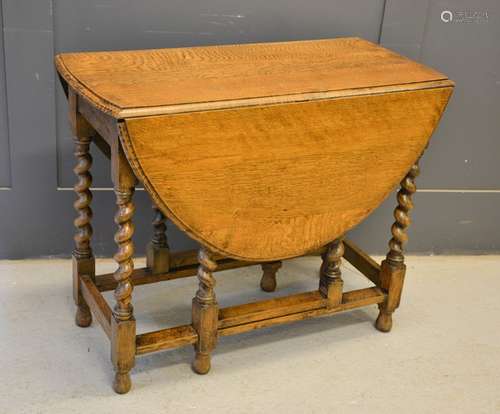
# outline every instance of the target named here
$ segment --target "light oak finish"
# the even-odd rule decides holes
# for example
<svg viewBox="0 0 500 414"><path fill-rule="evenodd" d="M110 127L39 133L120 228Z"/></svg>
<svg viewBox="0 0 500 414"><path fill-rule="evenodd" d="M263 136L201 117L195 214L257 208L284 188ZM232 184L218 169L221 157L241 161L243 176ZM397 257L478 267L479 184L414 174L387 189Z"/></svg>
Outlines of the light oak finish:
<svg viewBox="0 0 500 414"><path fill-rule="evenodd" d="M81 327L88 327L92 321L92 316L89 307L82 294L80 275L84 274L92 278L95 278L95 261L90 243L93 231L91 221L93 213L91 208L92 196L90 189L92 182L92 176L90 172L92 160L89 150L94 131L90 125L78 111L78 96L71 92L68 97L69 109L69 121L74 137L74 154L77 161L73 171L78 179L73 188L77 196L74 206L77 216L74 221L76 232L74 236L75 247L72 253L73 283L73 295L77 309L75 317L76 324Z"/></svg>
<svg viewBox="0 0 500 414"><path fill-rule="evenodd" d="M364 275L377 286L381 285L380 284L379 276L380 272L380 265L356 245L352 242L348 240L344 240L344 251L343 258L349 262L359 271Z"/></svg>
<svg viewBox="0 0 500 414"><path fill-rule="evenodd" d="M166 232L167 228L165 221L166 221L165 217L161 211L154 203L152 206L154 214L154 217L152 222L154 231L151 241L146 247L146 254L147 268L151 269L153 274L159 274L168 272L170 268L170 251Z"/></svg>
<svg viewBox="0 0 500 414"><path fill-rule="evenodd" d="M95 266L95 261L94 257L82 258L77 258L73 253L72 258L72 267L73 297L77 308L75 316L75 322L78 327L88 327L92 322L92 314L88 304L84 298L81 286L81 275L87 275L94 278Z"/></svg>
<svg viewBox="0 0 500 414"><path fill-rule="evenodd" d="M100 293L93 281L89 276L83 275L80 279L82 295L94 315L108 337L111 338L111 325L112 311L108 304Z"/></svg>
<svg viewBox="0 0 500 414"><path fill-rule="evenodd" d="M222 254L243 260L272 261L301 255L320 247L343 234L360 222L386 198L425 148L450 95L451 87L416 91L253 108L202 112L127 120L121 131L121 136L132 167L163 212L192 237Z"/></svg>
<svg viewBox="0 0 500 414"><path fill-rule="evenodd" d="M132 219L136 208L132 200L137 180L129 166L119 142L115 141L111 146L112 179L116 198L117 209L114 220L118 228L114 238L118 248L113 258L119 266L114 273L114 278L117 284L114 290L115 304L111 321L111 358L115 371L113 386L115 392L120 394L127 393L131 387L130 370L135 366L135 350L136 322L133 315L132 296L133 286L131 279L134 267L133 259L134 249L132 238L134 231L134 226Z"/></svg>
<svg viewBox="0 0 500 414"><path fill-rule="evenodd" d="M111 360L115 370L115 375L113 383L113 388L116 393L121 394L127 393L131 388L131 384L130 370L135 366L135 356L136 350L135 346L136 332L136 323L134 318L124 321L117 320L116 317L111 317Z"/></svg>
<svg viewBox="0 0 500 414"><path fill-rule="evenodd" d="M192 366L194 371L199 374L206 374L209 370L211 365L210 358L210 353L216 347L217 339L218 307L214 289L216 282L213 273L217 267L214 255L210 250L202 247L199 252L199 267L197 275L199 283L199 287L193 300L192 305L192 323L193 327L197 333L198 339L195 345L195 356Z"/></svg>
<svg viewBox="0 0 500 414"><path fill-rule="evenodd" d="M269 100L253 104L264 104L295 101L334 91L352 90L446 80L446 76L432 69L419 64L380 46L359 38L343 38L305 41L151 50L108 52L67 53L56 57L56 65L59 72L72 87L102 111L119 118L169 113L176 106L189 105L190 112L197 109L191 105L212 103L207 107L215 110L214 102L235 101L239 107L243 100L269 98Z"/></svg>
<svg viewBox="0 0 500 414"><path fill-rule="evenodd" d="M242 333L253 330L291 322L309 319L315 317L325 316L344 311L376 304L381 304L384 300L385 296L382 290L375 287L346 292L343 295L342 303L336 307L330 307L324 299L320 306L318 300L320 293L316 291L312 294L310 299L316 306L311 306L312 309L284 314L283 316L271 317L265 319L252 321L248 323L239 324L220 329L219 336L227 336Z"/></svg>
<svg viewBox="0 0 500 414"><path fill-rule="evenodd" d="M228 336L266 327L298 321L320 316L326 316L335 313L382 303L385 299L385 294L380 288L372 287L343 293L340 305L334 308L330 307L318 291L308 292L284 297L225 308L219 310L217 336ZM184 325L138 335L136 343L137 348L136 353L139 355L161 351L191 344L196 344L198 336L192 325Z"/></svg>
<svg viewBox="0 0 500 414"><path fill-rule="evenodd" d="M134 269L130 278L134 286L160 282L194 276L197 274L198 266L197 264L187 264L187 265L171 267L169 271L164 273L154 273L152 269L148 267L136 269ZM96 284L100 291L107 291L115 289L118 284L114 278L114 273L109 273L96 276ZM220 271L250 266L256 263L240 261L232 259L226 258L218 261L218 268L214 271ZM195 253L195 257L197 257L197 253ZM171 257L175 257L173 254Z"/></svg>
<svg viewBox="0 0 500 414"><path fill-rule="evenodd" d="M132 240L132 236L134 231L134 226L132 222L132 218L135 208L132 202L133 189L121 189L117 188L115 191L117 202L118 210L115 216L115 223L119 226L115 236L115 241L118 246L118 252L113 256L118 265L118 269L114 272L114 277L117 283L114 293L116 301L114 309L114 316L119 320L129 320L132 316L132 312L131 298L133 286L130 280L133 272L133 262L132 258L134 251Z"/></svg>
<svg viewBox="0 0 500 414"><path fill-rule="evenodd" d="M453 84L445 75L357 37L343 39L155 50L64 54L56 56L56 65L69 105L69 120L75 138L76 212L73 260L73 294L77 307L76 324L89 327L93 315L110 339L115 391L124 394L131 389L130 372L138 355L189 345L195 346L194 371L204 375L210 368L212 355L219 337L372 305L380 306L376 327L385 333L391 329L393 312L399 306L406 268L403 253L418 168L417 161L425 149L451 95ZM276 274L284 259L311 254L322 254L318 290L219 309L215 293L215 272L258 264L262 267L261 289L272 293L276 288ZM199 286L192 303L192 323L137 335L131 297L135 286L196 275ZM116 272L97 276L91 244L91 159L89 147L93 141L111 162L111 175L117 200ZM388 257L379 265L351 241L344 239L344 233L359 223L385 199L401 181ZM133 222L134 206L132 198L138 180L143 184L153 201L153 236L147 248L147 268L134 269ZM166 231L166 217L202 245L199 251L170 252ZM375 286L344 293L340 265L344 257ZM114 289L115 305L111 309L100 292Z"/></svg>
<svg viewBox="0 0 500 414"><path fill-rule="evenodd" d="M319 287L319 292L327 301L329 307L334 307L339 306L342 300L343 288L343 281L341 275L341 271L340 267L342 258L344 253L343 236L331 242L322 257L323 260L321 268Z"/></svg>
<svg viewBox="0 0 500 414"><path fill-rule="evenodd" d="M411 222L409 213L413 208L412 196L416 191L415 179L419 174L419 168L418 163L415 163L410 170L401 183L401 188L397 195L398 205L394 211L394 215L395 221L391 228L392 237L389 243L390 249L384 261L382 262L380 274L380 286L389 293L385 302L379 306L380 311L376 323L376 328L383 332L389 332L392 328L392 313L399 307L406 269L403 252L404 246L408 240L407 229Z"/></svg>
<svg viewBox="0 0 500 414"><path fill-rule="evenodd" d="M198 335L191 324L161 330L138 335L136 338L136 354L140 355L163 350L175 348L191 344L195 344L198 340Z"/></svg>

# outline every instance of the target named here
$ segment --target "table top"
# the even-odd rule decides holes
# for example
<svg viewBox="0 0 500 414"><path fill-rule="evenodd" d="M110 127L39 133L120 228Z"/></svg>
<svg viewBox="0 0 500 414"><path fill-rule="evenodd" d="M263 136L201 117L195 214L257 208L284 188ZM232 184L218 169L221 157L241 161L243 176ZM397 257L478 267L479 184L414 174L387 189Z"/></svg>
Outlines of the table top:
<svg viewBox="0 0 500 414"><path fill-rule="evenodd" d="M432 69L408 59L371 42L357 38L342 38L318 40L200 47L129 51L66 53L56 56L57 71L75 91L86 98L101 110L117 118L121 118L234 107L246 105L303 101L349 95L366 94L366 89L384 88L384 91L396 91L430 82L449 82L446 76Z"/></svg>
<svg viewBox="0 0 500 414"><path fill-rule="evenodd" d="M120 147L135 175L164 214L194 239L225 256L251 261L264 262L299 256L322 246L346 233L379 206L412 167L427 145L452 92L453 83L444 75L372 43L356 38L345 39L136 51L63 54L56 57L57 70L72 90L68 95L73 116L77 110L96 131L104 136L115 155L111 157L115 180L120 183Z"/></svg>

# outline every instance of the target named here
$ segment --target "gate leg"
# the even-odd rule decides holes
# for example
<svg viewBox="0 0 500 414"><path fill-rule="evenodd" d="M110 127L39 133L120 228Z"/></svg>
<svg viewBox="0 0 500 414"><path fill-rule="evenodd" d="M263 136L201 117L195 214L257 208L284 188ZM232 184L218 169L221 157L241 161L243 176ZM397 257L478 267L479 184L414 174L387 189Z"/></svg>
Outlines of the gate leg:
<svg viewBox="0 0 500 414"><path fill-rule="evenodd" d="M415 180L419 173L418 162L414 164L401 183L401 188L397 195L398 205L394 211L395 221L391 228L392 237L389 243L390 250L381 265L380 279L381 281L381 288L387 292L387 298L385 302L379 305L379 315L376 321L375 325L377 329L383 332L389 332L392 327L392 314L399 305L403 286L406 269L403 252L404 246L408 240L407 229L411 222L409 214L413 207L412 195L416 192Z"/></svg>
<svg viewBox="0 0 500 414"><path fill-rule="evenodd" d="M112 177L118 210L115 215L115 222L118 227L114 239L118 249L113 258L119 266L113 275L117 285L114 291L115 303L111 320L111 358L115 373L113 385L115 392L122 394L127 393L131 387L130 370L135 366L136 340L136 322L133 315L132 298L133 285L131 278L134 267L133 259L134 249L132 238L134 231L134 226L132 219L136 208L132 200L137 180L130 167L121 147L120 141L116 140L112 148Z"/></svg>
<svg viewBox="0 0 500 414"><path fill-rule="evenodd" d="M118 284L114 292L116 303L113 310L113 316L111 322L112 329L111 342L111 356L115 371L114 390L121 394L128 392L131 387L130 371L135 363L135 338L136 324L133 314L133 308L131 303L133 287L130 277L133 271L133 259L134 247L131 240L134 230L132 219L135 208L132 202L133 188L115 188L118 208L115 218L118 229L115 235L115 241L118 246L118 252L113 256L119 267L114 273L114 277Z"/></svg>
<svg viewBox="0 0 500 414"><path fill-rule="evenodd" d="M198 340L195 346L195 357L193 363L193 370L199 374L206 374L210 369L211 363L210 358L210 354L217 344L218 306L214 290L216 281L212 273L216 270L217 266L213 253L202 246L198 254L199 264L198 272L199 288L192 302L192 324L198 335Z"/></svg>

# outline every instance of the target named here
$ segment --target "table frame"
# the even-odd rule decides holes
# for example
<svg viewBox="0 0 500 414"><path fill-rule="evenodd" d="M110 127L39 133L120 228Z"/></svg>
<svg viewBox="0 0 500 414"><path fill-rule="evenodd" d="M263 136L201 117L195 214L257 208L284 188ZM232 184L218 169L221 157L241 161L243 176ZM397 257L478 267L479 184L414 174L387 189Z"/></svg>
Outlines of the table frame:
<svg viewBox="0 0 500 414"><path fill-rule="evenodd" d="M419 172L418 164L413 165L401 184L398 194L389 252L380 265L353 243L341 237L313 254L320 254L322 258L318 290L219 309L216 298L214 272L258 264L224 257L202 246L199 251L170 253L166 234L165 217L154 205L153 236L147 248L147 267L134 270L133 261L134 248L132 242L134 205L132 199L137 180L125 156L119 137L121 123L89 103L64 83L68 97L70 122L75 138L76 165L74 169L77 179L74 189L76 193L75 246L73 253L73 294L77 306L76 324L81 327L88 327L95 317L111 342L111 357L115 372L113 388L118 393L127 393L131 387L130 371L134 366L136 356L191 344L195 347L194 371L202 375L210 370L210 356L219 337L236 334L256 329L330 314L375 304L381 309L375 325L379 331L388 332L392 326L392 314L399 305L406 268L404 262L403 247L407 240L406 231L410 223L409 213L413 206L412 196L415 191L415 179ZM199 287L192 304L192 323L137 335L132 303L133 286L171 280L198 275ZM118 252L113 256L119 268L112 274L95 275L95 260L91 246L92 227L91 190L92 177L90 171L93 160L88 150L92 141L111 160L113 181L117 205L115 220L118 227L115 236ZM373 283L374 287L344 292L340 266L342 258L347 260ZM262 263L261 289L271 292L276 289L276 273L281 265L280 261ZM101 292L113 290L116 302L113 309L108 305Z"/></svg>

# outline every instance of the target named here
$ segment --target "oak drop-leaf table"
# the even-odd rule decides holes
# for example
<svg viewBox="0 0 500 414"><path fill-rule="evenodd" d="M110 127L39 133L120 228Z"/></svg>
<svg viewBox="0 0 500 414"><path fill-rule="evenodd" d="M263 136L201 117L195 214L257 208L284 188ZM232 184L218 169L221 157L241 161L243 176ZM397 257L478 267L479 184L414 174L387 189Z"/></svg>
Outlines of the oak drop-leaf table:
<svg viewBox="0 0 500 414"><path fill-rule="evenodd" d="M111 356L115 371L114 390L125 394L131 387L130 372L138 355L190 344L196 348L193 369L202 375L210 369L210 355L219 337L375 304L381 309L375 326L382 331L391 330L392 314L399 304L405 269L403 253L419 161L452 93L453 83L445 75L360 38L134 51L60 54L55 63L69 102L69 118L75 138L77 211L73 265L74 297L77 307L76 324L87 327L94 316L111 341ZM263 270L261 289L274 292L277 272L282 260L314 252L322 255L318 290L220 309L215 297L214 271L261 263ZM137 335L132 305L132 286L196 275L200 285L192 301L192 324ZM96 275L91 243L91 141L110 158L118 211L115 216L118 269L112 275ZM345 233L363 220L399 185L388 255L380 265L344 237ZM140 181L154 202L153 238L147 249L147 268L133 270L133 192ZM170 253L166 235L166 217L202 245L199 252ZM371 281L374 286L344 293L340 267L342 256ZM112 310L100 292L113 289L116 302Z"/></svg>

